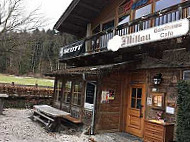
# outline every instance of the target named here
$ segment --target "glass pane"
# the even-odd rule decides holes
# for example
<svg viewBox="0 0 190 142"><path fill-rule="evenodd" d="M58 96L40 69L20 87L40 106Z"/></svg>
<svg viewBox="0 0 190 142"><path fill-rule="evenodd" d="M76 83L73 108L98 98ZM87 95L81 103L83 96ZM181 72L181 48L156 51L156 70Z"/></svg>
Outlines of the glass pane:
<svg viewBox="0 0 190 142"><path fill-rule="evenodd" d="M113 28L114 26L114 20L109 22L108 22L104 24L103 23L102 29L103 31L109 29Z"/></svg>
<svg viewBox="0 0 190 142"><path fill-rule="evenodd" d="M120 18L119 19L119 24L117 25L121 25L126 23L129 22L130 18L130 17L131 16L128 15L124 16Z"/></svg>
<svg viewBox="0 0 190 142"><path fill-rule="evenodd" d="M100 31L100 25L99 25L91 32L94 34L101 32Z"/></svg>
<svg viewBox="0 0 190 142"><path fill-rule="evenodd" d="M142 98L142 88L138 88L137 91L137 98Z"/></svg>
<svg viewBox="0 0 190 142"><path fill-rule="evenodd" d="M66 102L69 103L70 103L71 99L71 94L69 92L67 95Z"/></svg>
<svg viewBox="0 0 190 142"><path fill-rule="evenodd" d="M141 99L138 99L137 102L137 109L140 109L141 105Z"/></svg>
<svg viewBox="0 0 190 142"><path fill-rule="evenodd" d="M168 7L170 7L174 5L178 4L182 1L180 0L159 0L161 1L157 1L156 4L155 10L156 12L160 10L164 9Z"/></svg>
<svg viewBox="0 0 190 142"><path fill-rule="evenodd" d="M81 94L78 94L78 105L81 105Z"/></svg>
<svg viewBox="0 0 190 142"><path fill-rule="evenodd" d="M136 99L132 98L131 101L131 108L137 108L135 107L136 103Z"/></svg>
<svg viewBox="0 0 190 142"><path fill-rule="evenodd" d="M143 16L147 15L151 13L151 4L148 5L137 10L136 11L135 15L135 19L137 19Z"/></svg>
<svg viewBox="0 0 190 142"><path fill-rule="evenodd" d="M72 82L71 81L67 81L65 85L65 91L70 92L71 92L71 88Z"/></svg>
<svg viewBox="0 0 190 142"><path fill-rule="evenodd" d="M132 97L136 98L136 88L132 88Z"/></svg>

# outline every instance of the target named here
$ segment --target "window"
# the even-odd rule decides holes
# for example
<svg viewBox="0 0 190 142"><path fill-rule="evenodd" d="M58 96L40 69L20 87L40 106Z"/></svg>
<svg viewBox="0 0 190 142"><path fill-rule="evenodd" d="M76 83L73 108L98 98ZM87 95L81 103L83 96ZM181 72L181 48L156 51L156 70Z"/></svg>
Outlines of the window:
<svg viewBox="0 0 190 142"><path fill-rule="evenodd" d="M71 81L67 81L65 85L65 87L64 91L65 89L64 94L64 102L66 103L70 103L71 99L71 90L72 82Z"/></svg>
<svg viewBox="0 0 190 142"><path fill-rule="evenodd" d="M131 101L131 108L140 109L141 108L142 94L142 88L132 88Z"/></svg>
<svg viewBox="0 0 190 142"><path fill-rule="evenodd" d="M100 32L100 23L98 26L93 29L92 34L96 34Z"/></svg>
<svg viewBox="0 0 190 142"><path fill-rule="evenodd" d="M183 80L190 80L190 70L186 70L188 71L184 71L183 74Z"/></svg>
<svg viewBox="0 0 190 142"><path fill-rule="evenodd" d="M102 31L114 28L114 20L110 21L106 23L104 23L102 27Z"/></svg>
<svg viewBox="0 0 190 142"><path fill-rule="evenodd" d="M85 102L85 106L83 106L87 109L92 110L94 106L94 96L96 92L96 85L93 83L88 82L86 85L86 91Z"/></svg>
<svg viewBox="0 0 190 142"><path fill-rule="evenodd" d="M58 80L57 85L55 92L56 96L56 102L60 102L61 98L61 91L62 85L62 81Z"/></svg>
<svg viewBox="0 0 190 142"><path fill-rule="evenodd" d="M117 25L121 25L126 23L129 22L130 18L130 15L126 15L120 18L119 19L119 24Z"/></svg>
<svg viewBox="0 0 190 142"><path fill-rule="evenodd" d="M180 0L161 0L156 2L155 10L156 12L160 10L164 9L168 7L170 7L174 5L178 4L182 1Z"/></svg>
<svg viewBox="0 0 190 142"><path fill-rule="evenodd" d="M75 82L74 84L72 98L72 104L77 105L81 105L81 97L82 87L82 83L78 82Z"/></svg>
<svg viewBox="0 0 190 142"><path fill-rule="evenodd" d="M151 4L150 4L146 6L136 10L135 15L135 19L137 19L143 16L147 15L151 13Z"/></svg>

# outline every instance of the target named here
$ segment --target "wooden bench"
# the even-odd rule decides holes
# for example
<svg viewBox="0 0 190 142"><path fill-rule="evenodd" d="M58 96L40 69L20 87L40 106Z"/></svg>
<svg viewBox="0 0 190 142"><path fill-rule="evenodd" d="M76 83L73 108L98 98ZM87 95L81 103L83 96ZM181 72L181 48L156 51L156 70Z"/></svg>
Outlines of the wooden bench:
<svg viewBox="0 0 190 142"><path fill-rule="evenodd" d="M47 130L52 131L58 131L59 127L61 123L61 120L65 119L73 123L77 124L81 123L81 121L77 119L70 116L70 115L71 114L64 111L60 110L47 105L34 105L33 108L34 108L34 112L32 118L35 121L39 121L45 125Z"/></svg>

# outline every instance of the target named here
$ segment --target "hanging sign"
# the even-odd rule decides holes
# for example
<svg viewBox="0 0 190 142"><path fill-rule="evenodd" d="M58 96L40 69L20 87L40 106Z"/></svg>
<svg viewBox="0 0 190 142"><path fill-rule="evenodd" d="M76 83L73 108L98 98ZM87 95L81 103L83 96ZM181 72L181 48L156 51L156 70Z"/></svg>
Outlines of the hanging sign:
<svg viewBox="0 0 190 142"><path fill-rule="evenodd" d="M71 57L75 57L80 55L84 53L85 51L85 44L83 43L86 43L82 40L83 41L80 41L71 45L69 45L65 47L61 48L60 53L60 58L62 59L66 59Z"/></svg>
<svg viewBox="0 0 190 142"><path fill-rule="evenodd" d="M141 44L149 43L150 42L162 40L174 38L186 35L189 31L189 21L188 19L185 19L181 20L173 22L156 27L141 31L131 34L126 35L121 37L122 41L121 43L121 47L119 48L124 48L126 47L133 46Z"/></svg>

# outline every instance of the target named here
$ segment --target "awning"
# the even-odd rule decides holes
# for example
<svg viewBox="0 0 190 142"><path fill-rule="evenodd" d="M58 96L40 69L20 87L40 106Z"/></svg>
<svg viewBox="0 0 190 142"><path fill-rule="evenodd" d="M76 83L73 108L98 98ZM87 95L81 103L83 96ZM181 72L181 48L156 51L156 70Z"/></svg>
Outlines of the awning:
<svg viewBox="0 0 190 142"><path fill-rule="evenodd" d="M98 16L103 8L109 3L109 0L95 0L97 1L89 0L73 0L69 7L67 9L59 19L53 28L61 32L64 32L72 34L77 36L84 37L86 33L86 28L88 23L90 23L90 21Z"/></svg>

